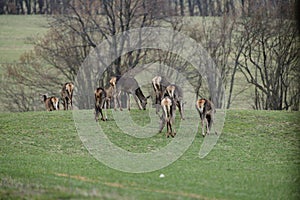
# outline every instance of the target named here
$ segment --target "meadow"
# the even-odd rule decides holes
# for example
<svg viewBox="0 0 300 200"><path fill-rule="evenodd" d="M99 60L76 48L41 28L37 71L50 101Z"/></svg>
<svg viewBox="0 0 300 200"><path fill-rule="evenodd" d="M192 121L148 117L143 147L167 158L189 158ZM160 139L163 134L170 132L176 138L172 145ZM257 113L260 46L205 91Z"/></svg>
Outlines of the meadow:
<svg viewBox="0 0 300 200"><path fill-rule="evenodd" d="M126 173L109 168L91 156L82 143L76 131L71 111L41 112L11 113L0 113L1 135L0 146L1 152L0 163L0 175L1 179L0 196L4 199L299 199L300 170L300 156L299 141L300 137L299 112L256 111L242 110L228 110L223 132L213 150L203 159L199 158L198 153L203 140L199 130L191 146L179 159L172 164L162 169L146 173ZM141 152L145 149L166 144L172 140L161 133L146 139L142 139L126 136L121 132L113 119L111 112L109 112L109 121L100 123L101 127L110 131L106 132L111 141L130 151ZM131 114L136 123L143 124L148 123L144 112L132 109ZM166 178L158 178L163 173Z"/></svg>
<svg viewBox="0 0 300 200"><path fill-rule="evenodd" d="M5 63L10 63L18 60L18 59L24 52L32 49L33 47L30 41L34 37L43 35L48 30L47 23L47 18L43 16L35 15L26 16L10 15L1 15L0 18L0 64Z"/></svg>
<svg viewBox="0 0 300 200"><path fill-rule="evenodd" d="M300 183L300 112L258 111L246 110L251 93L242 94L234 103L232 108L245 108L228 110L223 131L217 143L211 152L204 159L199 159L199 150L204 141L199 128L193 143L183 155L171 165L156 171L144 173L126 173L108 167L93 157L88 151L81 141L75 126L72 111L11 113L0 113L0 199L300 199L299 187ZM33 48L28 42L28 38L45 33L47 29L46 18L39 16L0 16L0 57L1 63L9 63L17 61L22 53ZM111 141L129 152L141 152L154 151L163 147L171 142L173 138L165 138L165 131L148 138L141 139L125 135L118 126L113 118L112 112L108 111L110 121L99 123ZM130 114L137 124L143 126L150 122L147 113L133 109ZM242 76L236 82L239 87L245 87ZM159 178L160 174L164 174L166 178Z"/></svg>

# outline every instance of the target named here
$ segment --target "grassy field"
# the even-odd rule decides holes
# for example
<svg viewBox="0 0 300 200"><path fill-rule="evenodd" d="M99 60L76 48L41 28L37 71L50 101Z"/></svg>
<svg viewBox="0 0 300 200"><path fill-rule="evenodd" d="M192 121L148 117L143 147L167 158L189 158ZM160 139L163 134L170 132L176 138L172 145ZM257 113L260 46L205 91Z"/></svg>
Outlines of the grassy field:
<svg viewBox="0 0 300 200"><path fill-rule="evenodd" d="M24 16L12 15L1 15L0 18L0 63L10 63L14 61L17 61L21 54L28 50L32 49L33 46L29 43L28 44L29 39L38 35L39 36L43 34L47 31L47 21L46 17L41 16L37 15Z"/></svg>
<svg viewBox="0 0 300 200"><path fill-rule="evenodd" d="M203 140L202 136L198 133L193 143L180 159L167 167L153 172L136 174L121 172L107 167L90 155L81 142L75 128L72 113L68 111L48 112L0 113L0 178L0 199L256 199L300 199L299 187L300 181L300 152L299 145L300 137L299 112L252 111L244 110L228 110L223 132L214 149L203 159L198 158L198 153ZM99 122L104 129L110 130L107 134L111 141L130 151L143 151L149 146L162 146L173 139L166 139L162 133L147 139L142 139L126 136L120 132L114 120L110 120L106 122ZM147 123L147 119L143 120L146 113L132 109L131 114L133 119L138 123L143 124ZM165 178L158 178L161 173L165 174ZM109 119L113 118L110 112Z"/></svg>
<svg viewBox="0 0 300 200"><path fill-rule="evenodd" d="M135 174L122 172L110 168L95 159L84 146L76 130L71 112L66 111L50 112L0 113L0 199L256 199L300 199L300 192L298 188L300 184L300 112L287 112L240 110L228 110L223 132L213 150L203 159L199 159L199 150L203 141L200 130L189 149L178 160L168 167L152 172ZM0 63L10 63L16 61L23 52L31 49L32 45L27 43L28 38L38 34L43 34L47 30L46 18L39 16L0 16ZM147 139L138 139L124 134L113 119L107 122L99 122L111 141L129 152L145 152L159 149L170 143L171 139L164 138L164 133L154 135ZM232 108L248 108L252 93L249 90L236 98ZM131 110L131 117L139 124L144 125L149 122L149 118L145 117L145 112ZM238 75L236 91L245 87L244 78ZM165 178L158 178L161 173L165 174ZM111 112L108 118L112 118Z"/></svg>

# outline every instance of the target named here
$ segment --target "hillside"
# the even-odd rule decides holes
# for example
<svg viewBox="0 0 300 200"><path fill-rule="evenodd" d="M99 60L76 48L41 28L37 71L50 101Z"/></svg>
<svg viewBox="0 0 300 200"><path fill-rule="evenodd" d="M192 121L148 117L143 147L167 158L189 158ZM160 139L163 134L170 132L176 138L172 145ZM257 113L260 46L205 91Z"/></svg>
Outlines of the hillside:
<svg viewBox="0 0 300 200"><path fill-rule="evenodd" d="M1 153L0 160L0 199L60 199L64 198L81 199L300 199L299 189L300 179L300 151L299 147L300 135L299 112L252 111L244 110L228 110L227 114L224 129L214 149L203 159L198 158L198 153L203 140L199 130L193 143L182 157L169 166L154 172L135 174L121 172L105 166L90 155L83 145L76 131L71 112L37 112L15 113L0 113L0 149ZM138 152L144 149L152 150L159 146L166 146L172 139L165 138L163 132L147 139L141 139L125 136L112 119L113 115L109 113L109 121L99 123L103 129L108 130L107 134L111 141L128 150ZM140 123L145 123L144 119L147 113L133 110L130 115ZM166 178L159 178L159 174L164 174Z"/></svg>
<svg viewBox="0 0 300 200"><path fill-rule="evenodd" d="M17 61L21 54L22 54L26 51L30 50L33 46L28 41L36 36L40 36L47 32L47 17L38 15L27 16L5 15L0 15L0 63L10 63L14 61Z"/></svg>

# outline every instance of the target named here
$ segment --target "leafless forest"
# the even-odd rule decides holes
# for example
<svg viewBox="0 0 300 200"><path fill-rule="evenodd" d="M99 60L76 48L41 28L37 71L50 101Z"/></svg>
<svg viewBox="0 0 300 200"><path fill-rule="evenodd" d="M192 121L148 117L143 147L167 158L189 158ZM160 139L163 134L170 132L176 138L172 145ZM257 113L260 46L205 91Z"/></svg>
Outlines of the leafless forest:
<svg viewBox="0 0 300 200"><path fill-rule="evenodd" d="M47 34L41 37L35 37L30 40L34 45L34 50L23 54L17 63L3 65L4 76L1 80L1 101L5 111L28 111L41 109L38 94L45 91L56 95L63 82L74 81L79 68L85 59L100 41L116 34L136 28L151 27L165 27L177 31L183 31L204 47L216 64L221 74L223 83L227 92L225 105L221 105L220 99L225 95L217 85L215 91L216 95L214 101L217 107L225 106L229 109L234 99L234 94L243 93L243 89L236 87L237 76L241 77L253 88L252 109L281 110L299 110L300 91L299 40L299 30L297 26L296 14L298 6L296 0L150 0L48 0L0 0L0 14L17 14L21 15L38 14L46 15L49 19L49 30ZM190 82L196 94L201 95L201 88L203 84L203 77L191 67L190 63L177 55L157 49L142 49L126 53L114 61L99 80L99 85L105 86L111 76L121 75L141 64L154 63L161 63L172 67L183 74ZM114 43L111 52L122 51L126 44Z"/></svg>

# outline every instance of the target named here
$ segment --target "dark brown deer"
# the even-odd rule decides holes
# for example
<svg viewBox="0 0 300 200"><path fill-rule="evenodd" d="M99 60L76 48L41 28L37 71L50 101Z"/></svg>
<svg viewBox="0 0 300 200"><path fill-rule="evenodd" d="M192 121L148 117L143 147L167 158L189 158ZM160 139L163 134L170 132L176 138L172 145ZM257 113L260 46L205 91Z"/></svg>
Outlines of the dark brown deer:
<svg viewBox="0 0 300 200"><path fill-rule="evenodd" d="M155 76L152 80L152 84L155 94L155 101L156 109L156 113L157 115L161 106L160 104L163 97L163 94L167 86L171 84L163 77L161 76Z"/></svg>
<svg viewBox="0 0 300 200"><path fill-rule="evenodd" d="M197 100L196 104L196 108L199 113L201 121L202 127L202 135L204 138L207 133L209 136L212 125L214 122L214 115L216 111L213 103L210 101L204 98L200 98L202 99ZM205 132L205 127L206 129L206 134ZM205 126L206 123L206 128ZM217 135L217 132L216 133Z"/></svg>
<svg viewBox="0 0 300 200"><path fill-rule="evenodd" d="M72 82L68 82L64 84L61 91L62 103L64 107L64 110L68 110L70 108L71 110L73 106L72 101L73 96L74 84Z"/></svg>
<svg viewBox="0 0 300 200"><path fill-rule="evenodd" d="M106 95L106 91L102 88L100 87L96 89L94 93L95 99L95 118L96 122L97 122L99 118L99 114L101 114L101 119L102 121L106 121L107 120L106 111L105 114L105 118L102 111L103 108L105 108L104 104L106 100L107 96Z"/></svg>
<svg viewBox="0 0 300 200"><path fill-rule="evenodd" d="M117 85L117 92L116 96L118 107L119 105L120 110L122 110L120 98L121 94L121 92L125 92L127 95L127 105L129 111L130 109L130 98L129 94L131 94L134 98L140 110L146 110L147 100L150 96L146 97L144 95L141 89L138 84L138 83L134 78L128 77L122 77L118 80ZM115 111L117 108L115 103L115 105Z"/></svg>
<svg viewBox="0 0 300 200"><path fill-rule="evenodd" d="M48 111L59 110L59 100L58 98L53 96L51 97L47 97L47 94L43 94L45 95L42 95L42 101L44 102L46 110Z"/></svg>
<svg viewBox="0 0 300 200"><path fill-rule="evenodd" d="M167 124L167 130L166 137L170 137L169 136L173 137L176 135L175 124L175 120L176 104L173 99L173 98L166 96L161 100L162 114L159 133L160 131L161 133L163 129L166 124Z"/></svg>
<svg viewBox="0 0 300 200"><path fill-rule="evenodd" d="M184 120L184 108L183 93L182 88L177 85L173 84L169 84L171 85L168 85L165 91L164 96L168 96L174 99L175 102L179 110L180 115L182 120Z"/></svg>

